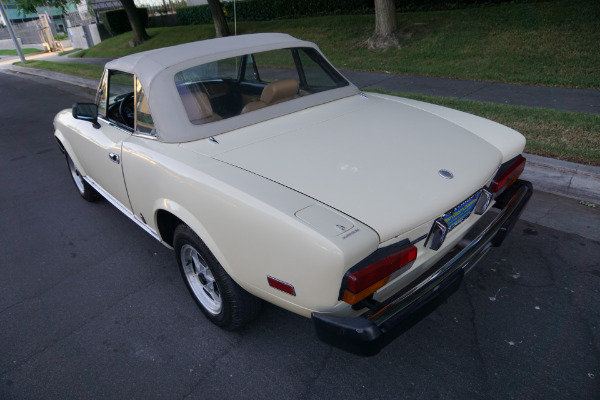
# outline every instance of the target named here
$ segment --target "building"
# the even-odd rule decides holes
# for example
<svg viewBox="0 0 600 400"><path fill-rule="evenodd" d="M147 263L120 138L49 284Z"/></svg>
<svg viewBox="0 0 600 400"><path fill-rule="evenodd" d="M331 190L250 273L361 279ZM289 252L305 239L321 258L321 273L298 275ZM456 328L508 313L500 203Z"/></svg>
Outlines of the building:
<svg viewBox="0 0 600 400"><path fill-rule="evenodd" d="M14 0L2 0L8 17L12 24L27 22L38 19L38 14L36 13L24 13L19 10ZM55 7L46 7L52 15L53 22L57 32L66 32L66 24L63 15L63 10ZM76 10L76 6L70 4L66 8L67 12ZM44 7L39 7L38 10L39 14L44 14L46 12ZM3 25L7 25L5 21L2 21Z"/></svg>

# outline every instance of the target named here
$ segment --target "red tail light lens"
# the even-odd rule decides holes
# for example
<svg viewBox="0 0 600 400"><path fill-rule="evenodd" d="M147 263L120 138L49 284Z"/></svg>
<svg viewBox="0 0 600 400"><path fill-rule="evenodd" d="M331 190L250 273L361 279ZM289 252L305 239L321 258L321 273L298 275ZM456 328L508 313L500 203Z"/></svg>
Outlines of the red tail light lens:
<svg viewBox="0 0 600 400"><path fill-rule="evenodd" d="M494 179L491 184L490 189L494 194L502 190L503 190L511 185L516 181L523 171L526 163L526 158L519 156L515 159L511 160L511 163L506 167L501 168L498 174Z"/></svg>
<svg viewBox="0 0 600 400"><path fill-rule="evenodd" d="M358 270L347 276L345 288L344 300L348 302L353 301L352 304L361 300L380 288L386 283L391 274L415 260L417 255L417 248L413 245L410 246L398 252L384 258L364 268Z"/></svg>

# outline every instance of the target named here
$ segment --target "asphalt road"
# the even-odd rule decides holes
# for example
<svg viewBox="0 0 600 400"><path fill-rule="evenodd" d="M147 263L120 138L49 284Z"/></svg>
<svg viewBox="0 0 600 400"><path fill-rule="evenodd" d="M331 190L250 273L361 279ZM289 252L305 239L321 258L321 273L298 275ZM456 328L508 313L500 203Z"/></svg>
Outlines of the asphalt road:
<svg viewBox="0 0 600 400"><path fill-rule="evenodd" d="M445 304L373 358L359 358L317 342L308 320L266 304L259 319L241 332L225 332L209 323L197 309L180 278L172 252L155 241L104 200L91 205L80 198L68 174L65 162L52 137L53 114L79 100L91 100L90 92L41 78L27 78L0 73L0 399L285 398L312 399L600 399L600 233L600 211L565 198L535 193L527 219L520 221L502 248L492 250Z"/></svg>

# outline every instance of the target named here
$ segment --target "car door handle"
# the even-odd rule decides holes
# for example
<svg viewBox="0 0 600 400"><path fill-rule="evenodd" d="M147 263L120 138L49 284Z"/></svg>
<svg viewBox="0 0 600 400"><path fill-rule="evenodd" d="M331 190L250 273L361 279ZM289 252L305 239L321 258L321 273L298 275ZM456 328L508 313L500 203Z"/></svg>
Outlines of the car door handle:
<svg viewBox="0 0 600 400"><path fill-rule="evenodd" d="M120 160L119 155L113 153L109 153L109 157L111 161L116 162L114 163L119 164L120 162Z"/></svg>

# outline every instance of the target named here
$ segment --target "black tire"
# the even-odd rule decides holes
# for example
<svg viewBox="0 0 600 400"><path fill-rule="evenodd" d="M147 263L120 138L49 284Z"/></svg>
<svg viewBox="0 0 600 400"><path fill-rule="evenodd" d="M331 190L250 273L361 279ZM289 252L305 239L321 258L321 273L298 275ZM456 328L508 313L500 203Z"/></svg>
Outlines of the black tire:
<svg viewBox="0 0 600 400"><path fill-rule="evenodd" d="M241 288L227 273L199 237L186 224L181 224L174 231L174 246L178 265L186 286L199 307L208 319L215 324L227 330L235 330L244 326L258 315L261 307L262 301Z"/></svg>
<svg viewBox="0 0 600 400"><path fill-rule="evenodd" d="M83 179L75 165L69 155L65 152L67 165L71 176L74 183L76 187L82 198L84 198L86 201L93 202L99 199L102 196L92 187L91 187L87 181Z"/></svg>

